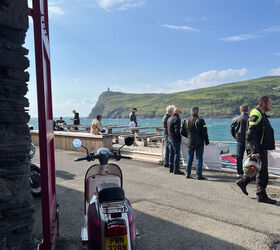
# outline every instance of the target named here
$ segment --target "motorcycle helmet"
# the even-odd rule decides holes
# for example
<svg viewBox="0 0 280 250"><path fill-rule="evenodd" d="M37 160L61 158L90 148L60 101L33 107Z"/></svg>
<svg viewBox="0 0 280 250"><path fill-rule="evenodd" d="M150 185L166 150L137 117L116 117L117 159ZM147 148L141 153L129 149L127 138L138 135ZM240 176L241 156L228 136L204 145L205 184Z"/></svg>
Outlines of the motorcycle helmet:
<svg viewBox="0 0 280 250"><path fill-rule="evenodd" d="M259 158L252 158L249 154L243 162L243 169L244 175L251 177L252 177L256 176L259 172L261 167L261 162Z"/></svg>

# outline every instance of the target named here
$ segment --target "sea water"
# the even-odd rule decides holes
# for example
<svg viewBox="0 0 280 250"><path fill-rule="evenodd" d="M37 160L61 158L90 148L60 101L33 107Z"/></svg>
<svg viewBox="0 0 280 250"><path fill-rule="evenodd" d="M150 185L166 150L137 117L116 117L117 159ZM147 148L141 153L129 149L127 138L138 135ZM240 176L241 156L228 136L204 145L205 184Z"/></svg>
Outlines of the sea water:
<svg viewBox="0 0 280 250"><path fill-rule="evenodd" d="M223 118L225 119L205 119L208 131L209 139L211 141L230 141L234 142L235 141L230 132L230 127L232 119ZM162 126L162 119L138 119L138 126L144 127L151 126ZM102 119L102 125L129 125L129 119ZM280 139L280 118L271 118L270 121L275 133L275 138L278 142ZM38 129L38 118L31 118L29 122L29 126L33 126L33 129L36 130ZM92 119L84 118L80 118L81 125L90 126ZM66 124L74 124L71 120L72 117L64 117ZM154 130L145 129L147 130L141 130L141 132L154 132ZM56 117L53 119L56 120L60 118Z"/></svg>

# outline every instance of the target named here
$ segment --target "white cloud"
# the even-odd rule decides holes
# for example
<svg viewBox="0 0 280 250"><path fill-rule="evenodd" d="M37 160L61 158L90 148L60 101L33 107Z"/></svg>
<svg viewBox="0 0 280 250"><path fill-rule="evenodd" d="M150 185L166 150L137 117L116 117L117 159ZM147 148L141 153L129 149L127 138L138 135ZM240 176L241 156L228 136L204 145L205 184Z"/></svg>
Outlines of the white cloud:
<svg viewBox="0 0 280 250"><path fill-rule="evenodd" d="M64 11L57 5L63 4L63 1L49 1L48 4L49 15L63 15L64 13ZM29 0L28 1L28 7L31 8L33 7L32 3L32 0ZM36 0L33 0L34 2Z"/></svg>
<svg viewBox="0 0 280 250"><path fill-rule="evenodd" d="M95 98L84 98L80 100L73 99L69 100L62 101L64 102L59 101L59 102L54 101L53 106L54 114L55 118L57 116L71 116L72 114L72 110L75 109L80 113L80 116L87 116L90 112L92 108L93 108L97 101L97 99Z"/></svg>
<svg viewBox="0 0 280 250"><path fill-rule="evenodd" d="M49 14L52 15L63 15L64 13L64 12L60 7L56 6L49 6L48 11L49 9Z"/></svg>
<svg viewBox="0 0 280 250"><path fill-rule="evenodd" d="M263 31L263 33L267 33L280 32L280 26L273 26L266 28L260 31L261 34Z"/></svg>
<svg viewBox="0 0 280 250"><path fill-rule="evenodd" d="M128 2L119 7L118 10L123 10L123 11L133 8L138 8L144 5L145 3L145 1L137 1L133 3L130 3Z"/></svg>
<svg viewBox="0 0 280 250"><path fill-rule="evenodd" d="M230 42L242 41L254 39L261 37L262 37L271 33L280 32L280 26L273 26L266 28L253 32L247 34L243 34L232 36L222 38L219 40Z"/></svg>
<svg viewBox="0 0 280 250"><path fill-rule="evenodd" d="M229 69L220 71L214 70L204 72L198 75L187 80L180 79L172 83L168 84L169 87L172 87L172 92L195 89L200 88L215 86L224 83L233 82L239 80L244 76L245 76L248 71L245 67L241 69Z"/></svg>
<svg viewBox="0 0 280 250"><path fill-rule="evenodd" d="M243 34L239 35L227 37L221 39L219 40L232 42L237 41L241 41L254 39L260 37L259 35L247 34Z"/></svg>
<svg viewBox="0 0 280 250"><path fill-rule="evenodd" d="M272 68L274 69L270 69L268 72L269 75L280 75L280 68Z"/></svg>
<svg viewBox="0 0 280 250"><path fill-rule="evenodd" d="M208 18L204 16L198 18L188 17L183 19L183 21L188 22L199 22L208 20Z"/></svg>
<svg viewBox="0 0 280 250"><path fill-rule="evenodd" d="M144 5L145 4L145 0L97 0L97 4L102 8L107 11L110 11L115 9L118 10L127 10L133 8L138 8Z"/></svg>
<svg viewBox="0 0 280 250"><path fill-rule="evenodd" d="M278 56L280 56L280 53L271 53L271 55Z"/></svg>
<svg viewBox="0 0 280 250"><path fill-rule="evenodd" d="M169 29L181 30L188 31L197 32L201 32L197 29L193 28L189 26L179 26L173 25L165 24L161 26Z"/></svg>
<svg viewBox="0 0 280 250"><path fill-rule="evenodd" d="M111 92L112 91L115 91L127 93L140 93L138 94L147 93L164 93L168 92L168 89L164 88L160 88L156 87L155 88L153 84L142 83L138 82L139 83L134 83L129 85L129 87L128 87L121 85L114 85L110 87Z"/></svg>

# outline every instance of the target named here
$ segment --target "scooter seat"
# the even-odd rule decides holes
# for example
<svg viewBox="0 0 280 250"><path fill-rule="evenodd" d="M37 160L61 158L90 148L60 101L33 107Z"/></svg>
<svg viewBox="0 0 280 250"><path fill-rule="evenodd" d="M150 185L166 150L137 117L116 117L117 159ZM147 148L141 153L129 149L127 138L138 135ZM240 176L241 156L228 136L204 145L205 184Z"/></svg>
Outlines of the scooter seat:
<svg viewBox="0 0 280 250"><path fill-rule="evenodd" d="M115 201L124 200L125 198L124 190L121 187L114 183L106 183L104 184L99 184L96 189L97 189L98 198L100 203L111 201Z"/></svg>

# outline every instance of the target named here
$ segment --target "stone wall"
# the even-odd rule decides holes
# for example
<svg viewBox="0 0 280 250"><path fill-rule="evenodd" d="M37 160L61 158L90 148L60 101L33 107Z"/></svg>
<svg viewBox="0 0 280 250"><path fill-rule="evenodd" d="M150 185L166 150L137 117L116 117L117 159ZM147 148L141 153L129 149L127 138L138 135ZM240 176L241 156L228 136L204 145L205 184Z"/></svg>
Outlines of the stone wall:
<svg viewBox="0 0 280 250"><path fill-rule="evenodd" d="M34 208L33 207L30 191L29 180L28 156L31 142L28 126L29 116L25 110L29 105L28 101L25 97L28 90L27 85L29 78L29 74L25 71L29 66L29 61L27 57L28 51L22 46L25 40L26 32L28 28L28 11L27 0L0 0L0 108L0 202L0 250L13 249L23 250L35 249L35 246L32 234Z"/></svg>

